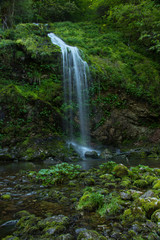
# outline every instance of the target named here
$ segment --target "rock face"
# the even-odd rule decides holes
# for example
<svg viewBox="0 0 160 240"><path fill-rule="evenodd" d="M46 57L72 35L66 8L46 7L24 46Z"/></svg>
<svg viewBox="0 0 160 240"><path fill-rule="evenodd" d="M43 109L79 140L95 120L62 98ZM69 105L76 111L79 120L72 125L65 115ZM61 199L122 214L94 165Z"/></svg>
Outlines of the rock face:
<svg viewBox="0 0 160 240"><path fill-rule="evenodd" d="M14 161L12 160L21 161L45 161L46 164L50 164L51 165L60 162L71 162L79 160L79 157L74 150L74 149L68 147L64 141L61 138L57 137L40 138L36 137L33 137L29 138L21 138L21 142L17 142L16 146L11 146L8 148L0 148L0 161Z"/></svg>
<svg viewBox="0 0 160 240"><path fill-rule="evenodd" d="M120 93L120 98L124 99L127 103L123 109L115 108L110 108L109 111L111 113L106 116L99 105L97 109L96 108L94 113L95 115L93 122L93 127L99 124L100 125L97 129L92 132L93 137L105 144L109 144L122 143L126 141L140 142L144 140L154 143L160 142L160 129L157 128L153 129L149 128L149 126L152 126L153 122L159 123L158 117L159 118L158 114L153 113L150 106L144 103L136 102L136 100L130 100L128 96L122 97ZM108 112L108 105L103 106ZM103 119L102 124L98 123L102 121L100 120Z"/></svg>

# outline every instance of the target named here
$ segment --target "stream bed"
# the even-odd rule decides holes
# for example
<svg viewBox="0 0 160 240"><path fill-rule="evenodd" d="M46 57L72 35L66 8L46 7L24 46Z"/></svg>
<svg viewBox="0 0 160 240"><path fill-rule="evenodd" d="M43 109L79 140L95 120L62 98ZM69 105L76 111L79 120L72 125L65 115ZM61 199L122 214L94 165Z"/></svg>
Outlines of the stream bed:
<svg viewBox="0 0 160 240"><path fill-rule="evenodd" d="M8 196L8 199L0 197L0 239L12 233L17 222L16 213L22 210L25 210L40 217L45 217L49 214L56 215L61 214L65 215L70 216L72 220L71 228L74 223L80 228L96 228L94 221L95 216L94 215L91 221L91 217L92 213L88 213L85 217L83 213L76 214L75 205L75 201L81 197L81 188L87 185L92 186L92 181L95 182L96 180L96 187L99 186L99 182L98 178L93 181L92 178L86 180L82 178L79 185L75 185L74 181L70 181L70 185L63 184L59 186L55 186L48 188L44 186L33 181L31 182L26 176L26 171L36 171L43 168L47 168L49 166L44 163L38 162L34 163L30 162L14 162L10 163L0 162L0 196ZM85 160L75 163L80 165L85 175L85 171L90 171L91 167L97 169L99 165L106 161L98 159L85 159ZM124 158L117 160L117 163L122 163L128 167L135 166L139 164L143 164L146 165L146 162L141 159L141 161L137 159L129 160ZM147 163L150 167L159 168L160 166L160 162L153 159L149 159ZM104 220L103 217L101 220L102 224ZM76 224L74 219L74 218L76 219ZM72 233L72 231L70 228L70 232Z"/></svg>

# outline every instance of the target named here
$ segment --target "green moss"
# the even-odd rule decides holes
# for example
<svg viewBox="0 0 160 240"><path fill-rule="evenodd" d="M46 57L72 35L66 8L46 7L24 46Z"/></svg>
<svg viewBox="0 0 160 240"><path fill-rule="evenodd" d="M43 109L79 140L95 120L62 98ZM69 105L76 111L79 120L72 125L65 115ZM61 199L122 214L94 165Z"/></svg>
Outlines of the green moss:
<svg viewBox="0 0 160 240"><path fill-rule="evenodd" d="M107 238L101 235L97 232L92 230L84 230L86 231L82 231L78 236L77 240L84 240L82 239L86 240L84 239L92 240L96 239L97 240L107 240Z"/></svg>
<svg viewBox="0 0 160 240"><path fill-rule="evenodd" d="M17 237L11 235L9 236L8 236L4 238L1 239L3 240L19 240L21 238Z"/></svg>
<svg viewBox="0 0 160 240"><path fill-rule="evenodd" d="M158 180L156 176L147 175L147 176L144 177L144 178L148 183L150 186L154 181L155 183L157 179Z"/></svg>
<svg viewBox="0 0 160 240"><path fill-rule="evenodd" d="M155 181L153 185L153 189L158 189L156 190L160 189L160 180L156 181Z"/></svg>
<svg viewBox="0 0 160 240"><path fill-rule="evenodd" d="M121 181L121 186L124 187L129 187L131 184L131 180L128 178L126 178Z"/></svg>
<svg viewBox="0 0 160 240"><path fill-rule="evenodd" d="M112 161L108 161L107 163L104 163L99 166L100 170L99 168L99 172L104 174L107 173L111 173L116 165L118 164Z"/></svg>
<svg viewBox="0 0 160 240"><path fill-rule="evenodd" d="M160 209L157 210L152 214L151 219L153 222L160 222Z"/></svg>
<svg viewBox="0 0 160 240"><path fill-rule="evenodd" d="M148 218L149 217L152 215L154 211L160 208L160 200L156 198L153 198L149 197L145 199L141 198L137 198L139 199L135 200L135 204L136 206L140 206L147 214Z"/></svg>
<svg viewBox="0 0 160 240"><path fill-rule="evenodd" d="M101 179L105 179L107 181L114 181L114 176L111 174L104 174L100 176Z"/></svg>
<svg viewBox="0 0 160 240"><path fill-rule="evenodd" d="M63 234L59 236L58 235L57 240L73 240L74 238L72 235L68 234Z"/></svg>
<svg viewBox="0 0 160 240"><path fill-rule="evenodd" d="M115 166L113 170L114 175L117 177L121 177L121 178L128 175L128 168L122 164L119 164Z"/></svg>
<svg viewBox="0 0 160 240"><path fill-rule="evenodd" d="M11 195L7 194L5 194L0 197L4 200L10 200L11 199Z"/></svg>
<svg viewBox="0 0 160 240"><path fill-rule="evenodd" d="M109 198L107 198L106 197L105 202L101 208L100 209L99 208L97 212L102 216L112 216L116 215L121 211L122 207L121 205L123 202L120 198L120 197L109 195Z"/></svg>
<svg viewBox="0 0 160 240"><path fill-rule="evenodd" d="M87 210L91 211L96 210L100 208L101 208L104 203L104 197L101 193L97 192L90 192L86 191L80 199L77 207L78 210Z"/></svg>
<svg viewBox="0 0 160 240"><path fill-rule="evenodd" d="M24 216L19 220L17 224L18 230L18 231L22 232L21 231L23 231L23 233L27 234L31 234L37 231L38 231L39 227L38 228L37 224L40 219L40 218L34 216L36 215L30 215L28 216Z"/></svg>
<svg viewBox="0 0 160 240"><path fill-rule="evenodd" d="M133 185L140 188L145 188L150 184L146 181L144 180L138 180L134 181Z"/></svg>
<svg viewBox="0 0 160 240"><path fill-rule="evenodd" d="M139 221L143 222L145 219L145 212L141 209L143 208L137 207L133 207L135 208L130 208L126 209L121 217L122 221L123 224L125 225L129 225L133 223L135 221Z"/></svg>
<svg viewBox="0 0 160 240"><path fill-rule="evenodd" d="M56 225L53 227L47 227L42 231L45 233L46 237L49 236L56 234L62 233L66 230L65 226L61 225Z"/></svg>

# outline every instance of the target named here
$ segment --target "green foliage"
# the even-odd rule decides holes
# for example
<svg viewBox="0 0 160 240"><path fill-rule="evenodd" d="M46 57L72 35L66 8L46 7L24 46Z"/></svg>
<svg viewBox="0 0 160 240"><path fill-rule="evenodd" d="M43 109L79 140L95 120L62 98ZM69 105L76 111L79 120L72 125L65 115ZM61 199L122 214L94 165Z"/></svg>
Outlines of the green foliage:
<svg viewBox="0 0 160 240"><path fill-rule="evenodd" d="M115 196L114 194L109 194L105 196L99 191L94 191L94 189L92 188L86 188L84 193L82 197L80 199L77 208L78 210L82 210L95 211L102 216L108 215L106 216L111 216L118 213L119 212L121 207L120 204L124 203L123 202L120 198L119 196Z"/></svg>
<svg viewBox="0 0 160 240"><path fill-rule="evenodd" d="M118 164L112 161L108 161L107 163L104 163L99 166L101 172L104 173L112 173L112 172L114 168L114 167Z"/></svg>
<svg viewBox="0 0 160 240"><path fill-rule="evenodd" d="M111 194L109 194L105 199L105 204L103 204L102 208L99 209L98 212L101 216L106 216L104 215L111 216L116 214L120 211L121 205L119 205L123 203L123 202L120 198Z"/></svg>
<svg viewBox="0 0 160 240"><path fill-rule="evenodd" d="M65 181L70 180L75 178L79 175L81 167L79 165L75 165L66 163L62 163L51 167L48 169L42 169L38 172L32 171L27 175L34 181L42 182L42 184L46 186L54 184L59 184L64 182Z"/></svg>
<svg viewBox="0 0 160 240"><path fill-rule="evenodd" d="M77 208L79 210L88 210L92 211L94 210L101 209L102 205L103 207L104 201L104 197L101 193L97 192L93 192L85 191L83 195L79 201Z"/></svg>
<svg viewBox="0 0 160 240"><path fill-rule="evenodd" d="M142 41L143 45L147 47L150 50L158 52L160 51L160 37L159 30L160 23L159 14L159 10L160 5L151 0L147 1L146 0L128 1L119 0L109 1L100 0L98 1L94 0L92 6L92 8L97 12L97 16L101 19L102 25L104 29L109 26L117 27L128 37L132 40L137 40Z"/></svg>
<svg viewBox="0 0 160 240"><path fill-rule="evenodd" d="M109 28L104 32L102 33L99 25L87 22L74 24L70 22L63 23L56 23L50 26L50 31L53 31L67 43L71 45L75 45L83 50L85 59L91 66L90 68L93 81L90 87L90 92L92 96L96 96L98 97L93 99L93 104L102 104L102 108L108 107L107 111L109 112L111 107L125 108L126 102L124 98L120 98L119 92L117 93L110 88L117 89L121 92L125 91L127 95L130 95L139 99L143 99L154 105L158 105L160 100L158 95L156 93L160 86L159 65L150 58L145 57L146 51L141 50L142 54L138 53L139 49L136 44L129 46L127 40L123 37L122 33L116 30L114 31ZM107 96L106 91L109 90L113 91L112 95Z"/></svg>

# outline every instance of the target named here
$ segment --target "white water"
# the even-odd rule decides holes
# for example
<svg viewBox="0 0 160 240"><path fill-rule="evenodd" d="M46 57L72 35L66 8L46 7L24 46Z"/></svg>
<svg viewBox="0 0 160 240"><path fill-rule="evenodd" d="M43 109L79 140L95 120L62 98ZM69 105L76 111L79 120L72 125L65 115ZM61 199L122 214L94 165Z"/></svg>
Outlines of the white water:
<svg viewBox="0 0 160 240"><path fill-rule="evenodd" d="M58 45L61 49L62 54L63 70L64 97L65 119L65 129L70 141L73 143L76 142L76 138L79 136L82 148L90 145L90 141L89 136L89 119L88 96L88 87L87 76L89 72L88 64L81 59L80 53L77 47L73 47L68 45L54 34L51 33L47 35L51 38L51 40L54 45Z"/></svg>
<svg viewBox="0 0 160 240"><path fill-rule="evenodd" d="M89 152L94 151L96 151L99 157L101 152L101 151L96 150L93 148L81 145L71 141L69 142L70 141L67 142L69 146L72 146L81 157L85 159L85 153L89 151Z"/></svg>

